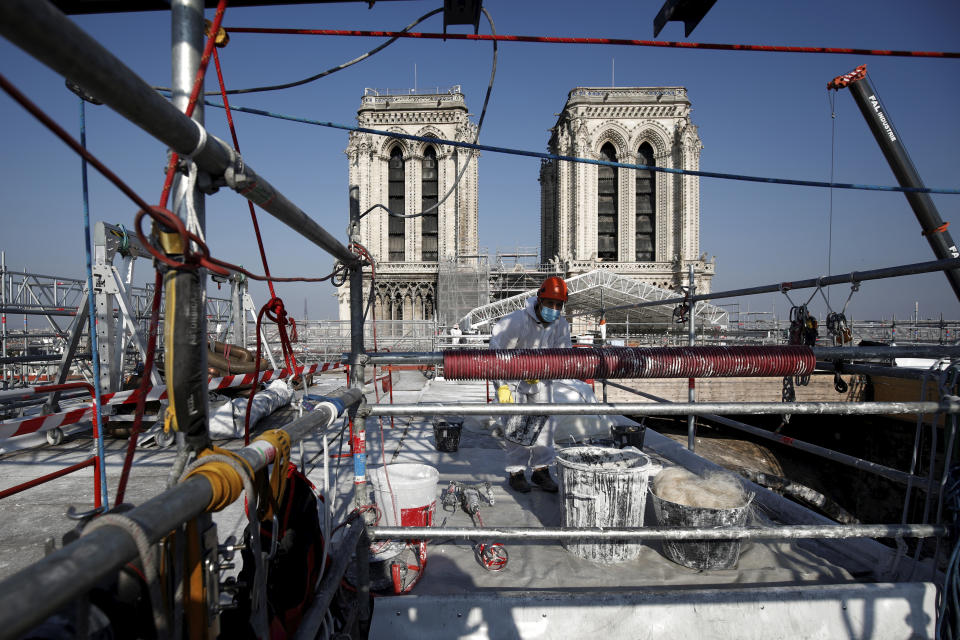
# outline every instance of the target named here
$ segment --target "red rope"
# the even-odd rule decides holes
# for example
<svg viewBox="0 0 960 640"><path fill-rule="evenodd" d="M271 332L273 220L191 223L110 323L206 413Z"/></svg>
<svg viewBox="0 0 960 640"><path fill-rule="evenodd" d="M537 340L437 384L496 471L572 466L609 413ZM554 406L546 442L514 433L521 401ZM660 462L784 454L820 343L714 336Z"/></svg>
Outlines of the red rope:
<svg viewBox="0 0 960 640"><path fill-rule="evenodd" d="M270 278L270 272L258 220L252 202L247 202L258 245L259 250L271 297L270 301L263 308L268 318L276 322L281 341L281 347L286 365L295 378L296 359L290 342L298 340L296 324L293 318L288 318L282 300L277 296L273 282ZM235 150L240 153L238 138L229 103L218 52L214 49L213 54L216 71L230 131ZM245 419L245 438L249 439L249 425L250 407L258 386L254 383L248 403ZM289 323L292 327L293 338L288 337L286 327ZM259 374L259 359L254 370ZM258 348L260 341L259 328L257 332ZM211 29L211 33L215 33L215 29Z"/></svg>
<svg viewBox="0 0 960 640"><path fill-rule="evenodd" d="M225 111L233 143L235 150L239 153L240 149L228 97L226 90L218 54L215 48L213 52L215 66L221 91ZM252 222L255 232L265 274L269 278L270 272L261 235L257 217L252 202L248 200L247 202ZM268 284L271 296L271 298L276 298L276 293L272 281L268 279ZM210 33L216 33L212 29Z"/></svg>
<svg viewBox="0 0 960 640"><path fill-rule="evenodd" d="M158 269L155 273L154 294L152 303L146 354L143 373L137 389L137 399L134 420L128 438L127 448L114 504L122 504L137 441L140 431L145 408L145 401L147 393L151 386L151 376L157 342L160 302L163 280L161 273Z"/></svg>
<svg viewBox="0 0 960 640"><path fill-rule="evenodd" d="M244 436L245 446L250 444L250 418L252 404L257 391L262 349L261 332L262 320L265 315L270 320L277 323L280 336L282 350L286 366L292 378L299 375L294 353L286 333L286 313L282 301L278 298L273 298L262 306L258 313L256 325L256 349L254 363L254 381L249 395L245 413L244 430Z"/></svg>
<svg viewBox="0 0 960 640"><path fill-rule="evenodd" d="M253 381L245 412L244 433L244 442L245 446L250 444L249 427L252 401L257 390L260 368L261 344L261 328L262 318L268 308L265 304L258 313L255 331L256 339L256 346L254 362L255 366Z"/></svg>
<svg viewBox="0 0 960 640"><path fill-rule="evenodd" d="M142 422L147 392L151 385L151 377L158 333L160 298L162 291L163 275L156 269L155 276L155 284L144 369L137 391L138 395L134 419L129 436L121 477L118 486L115 504L122 503ZM190 118L197 103L211 52L215 42L215 34L219 30L228 0L219 0L210 35L207 40L202 58L196 73L194 83L185 113ZM166 207L178 160L178 154L172 152L160 198L160 207ZM141 241L146 247L151 245L141 237Z"/></svg>
<svg viewBox="0 0 960 640"><path fill-rule="evenodd" d="M230 27L225 29L228 33L243 33L344 36L466 40L538 43L639 46L648 47L767 52L845 54L906 57L960 58L960 52L917 51L849 48L784 46L641 40L614 38L552 37L519 35L465 34L353 30Z"/></svg>

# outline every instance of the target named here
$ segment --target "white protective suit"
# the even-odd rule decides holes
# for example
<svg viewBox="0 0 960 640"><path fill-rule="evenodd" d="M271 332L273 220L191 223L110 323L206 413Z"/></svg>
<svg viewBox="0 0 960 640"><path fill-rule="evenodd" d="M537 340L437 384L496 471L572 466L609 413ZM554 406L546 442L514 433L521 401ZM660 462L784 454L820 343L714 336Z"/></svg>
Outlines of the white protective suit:
<svg viewBox="0 0 960 640"><path fill-rule="evenodd" d="M538 298L534 297L527 300L525 308L513 312L500 320L493 328L490 343L490 349L515 349L572 348L569 323L562 314L555 322L547 324L538 321L535 310ZM551 415L544 425L535 443L531 446L523 446L506 440L506 472L511 473L523 470L527 467L537 468L551 464L555 460L554 437L556 419ZM552 398L552 381L541 381L533 385L521 380L515 387L511 384L514 400L518 403L548 400ZM493 381L497 389L502 384L509 384L510 380Z"/></svg>

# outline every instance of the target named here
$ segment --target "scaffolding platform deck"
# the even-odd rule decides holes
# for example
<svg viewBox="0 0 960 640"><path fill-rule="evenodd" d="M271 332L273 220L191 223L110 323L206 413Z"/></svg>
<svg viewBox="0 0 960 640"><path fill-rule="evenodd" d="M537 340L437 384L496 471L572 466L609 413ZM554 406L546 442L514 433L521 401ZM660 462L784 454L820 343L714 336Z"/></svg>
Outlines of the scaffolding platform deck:
<svg viewBox="0 0 960 640"><path fill-rule="evenodd" d="M896 551L871 540L746 542L736 569L697 572L666 560L657 542L645 543L638 559L611 565L595 564L575 556L557 542L504 543L510 558L502 571L487 571L477 560L471 541L428 543L426 570L409 595L393 595L389 588L375 598L370 638L560 638L603 632L610 637L792 638L814 637L933 638L935 591L927 568L920 567L911 579L909 558L890 573ZM493 419L467 419L456 453L438 452L431 423L423 419L384 418L382 433L377 420L367 421L367 448L371 466L412 461L437 468L439 475L434 526L474 526L464 510L443 511L439 495L452 479L469 485L488 481L496 503L481 509L484 526L561 527L560 496L535 489L527 495L509 491L504 470L504 441L493 432ZM93 503L92 471L86 469L4 500L5 517L0 524L0 578L8 577L42 557L50 538L58 540L76 524L63 516L72 505L81 512ZM1 459L0 490L89 457L92 443L88 432L71 435L58 447L43 445L7 453ZM394 373L393 398L396 403L443 402L455 417L457 404L485 402L485 383L427 380L418 370ZM328 460L335 524L353 508L353 460L325 457L319 435L303 440L303 463L316 487L324 487L324 460ZM164 490L175 450L154 447L137 450L126 501L139 504ZM762 488L751 487L756 493L755 523L817 524L829 521ZM643 450L664 465L680 464L700 473L713 466L671 440L648 429ZM221 537L239 533L246 523L241 500L214 516ZM107 477L112 499L120 474L125 440L107 440ZM296 410L284 408L259 425L257 431L295 419ZM322 377L310 393L326 393L343 384L342 377ZM648 499L645 523L655 522ZM345 452L338 439L329 453ZM217 443L239 449L241 440ZM340 432L339 421L328 434ZM301 460L295 446L293 462Z"/></svg>

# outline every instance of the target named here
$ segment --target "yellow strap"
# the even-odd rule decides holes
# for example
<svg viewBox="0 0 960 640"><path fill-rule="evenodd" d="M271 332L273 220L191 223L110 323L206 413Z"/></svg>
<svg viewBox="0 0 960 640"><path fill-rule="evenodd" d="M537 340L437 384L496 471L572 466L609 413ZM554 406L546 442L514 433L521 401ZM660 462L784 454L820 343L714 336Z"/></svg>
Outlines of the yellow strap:
<svg viewBox="0 0 960 640"><path fill-rule="evenodd" d="M206 511L220 511L239 498L243 490L243 480L235 469L227 463L214 461L205 464L188 473L185 479L198 474L206 477L209 481L213 490L213 495ZM238 461L247 471L252 479L253 470L248 461L231 451L213 446L198 453L198 459L215 454L228 456Z"/></svg>
<svg viewBox="0 0 960 640"><path fill-rule="evenodd" d="M165 433L172 433L178 431L175 412L172 405L167 406L165 413L163 429Z"/></svg>
<svg viewBox="0 0 960 640"><path fill-rule="evenodd" d="M281 502L285 493L287 478L287 468L290 457L291 447L291 440L289 434L280 429L268 430L254 441L264 440L274 447L276 454L270 480L270 488L276 504ZM271 519L273 515L273 503L268 503L264 519Z"/></svg>

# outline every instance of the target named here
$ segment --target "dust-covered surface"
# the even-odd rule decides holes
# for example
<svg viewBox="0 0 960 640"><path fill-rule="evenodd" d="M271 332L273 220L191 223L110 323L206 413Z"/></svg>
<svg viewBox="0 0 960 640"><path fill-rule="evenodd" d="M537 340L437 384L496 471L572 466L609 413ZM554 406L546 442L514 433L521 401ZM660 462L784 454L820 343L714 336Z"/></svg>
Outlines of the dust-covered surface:
<svg viewBox="0 0 960 640"><path fill-rule="evenodd" d="M665 559L658 542L641 544L636 559L616 564L601 564L584 560L557 543L506 543L509 560L502 572L489 572L475 558L474 545L463 540L429 544L427 567L422 579L413 589L414 594L462 594L480 590L526 591L560 588L565 590L676 585L831 583L853 580L850 572L804 548L802 543L745 543L736 569L700 573ZM434 447L432 426L424 422L398 421L392 429L385 418L382 447L389 462L417 462L437 467L439 472L438 495L453 480L468 484L491 483L496 504L482 506L480 515L485 525L516 527L556 527L562 524L561 508L562 494L550 494L535 488L528 494L517 494L507 487L501 438L494 435L498 422L474 418L465 423L458 452L441 454ZM448 403L451 417L456 415L456 403L485 402L485 383L431 380L419 401ZM462 509L444 511L438 499L434 525L473 526L471 519ZM373 420L367 422L368 463L376 467L382 459L378 421ZM644 453L654 463L666 466L674 465L657 450L669 441L650 431ZM341 495L350 490L353 471L344 463L340 472ZM651 503L646 501L643 522L657 524ZM757 524L769 522L763 512L751 516Z"/></svg>
<svg viewBox="0 0 960 640"><path fill-rule="evenodd" d="M829 547L813 542L743 544L736 568L698 572L666 559L659 543L641 543L634 559L604 565L580 558L557 543L506 543L509 560L501 572L488 571L478 562L472 542L429 543L426 571L412 593L439 597L491 593L539 593L552 590L580 593L618 589L674 588L731 588L738 586L843 584L855 581L852 574L868 575L889 560L874 542L868 552L846 552L865 542L831 542ZM367 420L366 442L369 468L388 462L426 464L438 469L437 496L453 479L468 487L489 481L495 505L482 504L479 516L487 526L557 527L562 525L561 494L548 494L536 488L529 494L511 493L505 481L503 439L497 434L498 421L473 418L465 419L457 452L440 452L435 448L433 424L425 419L385 418ZM92 507L92 469L86 469L3 500L4 516L0 523L0 580L42 558L46 538L60 539L74 524L63 516L70 505L82 511ZM337 438L343 425L339 421L326 432L329 450L325 456L322 433L293 446L293 462L302 462L317 489L326 490L327 502L333 508L332 526L354 507L353 463L347 438ZM6 488L80 461L89 455L93 443L88 433L71 436L60 447L43 446L7 454L0 461L0 488ZM445 418L457 420L456 404L486 402L485 383L428 380L415 370L394 375L393 400L398 403L442 402L451 408ZM175 451L156 448L138 449L126 499L137 505L163 491ZM700 473L711 466L655 432L648 430L643 453L654 463L668 468L678 461ZM806 524L823 522L806 509L783 505L784 499L751 487L758 507L747 524L769 522L768 516ZM107 476L112 503L122 466L126 440L107 440ZM215 516L221 540L241 531L246 522L240 500ZM434 525L472 526L471 518L461 509L443 510L438 498ZM265 420L260 430L296 419L296 410L288 407ZM343 384L343 377L323 377L311 393L329 392ZM645 502L643 524L657 524L650 499ZM242 440L217 443L239 449ZM378 402L372 387L368 387L368 402ZM383 604L394 599L389 595L377 601ZM380 401L390 402L380 387Z"/></svg>
<svg viewBox="0 0 960 640"><path fill-rule="evenodd" d="M711 472L702 477L681 467L673 467L657 473L653 483L653 492L664 500L685 506L712 509L733 509L744 506L747 500L747 496L739 479L728 473L718 472Z"/></svg>

